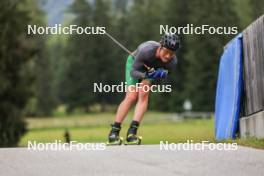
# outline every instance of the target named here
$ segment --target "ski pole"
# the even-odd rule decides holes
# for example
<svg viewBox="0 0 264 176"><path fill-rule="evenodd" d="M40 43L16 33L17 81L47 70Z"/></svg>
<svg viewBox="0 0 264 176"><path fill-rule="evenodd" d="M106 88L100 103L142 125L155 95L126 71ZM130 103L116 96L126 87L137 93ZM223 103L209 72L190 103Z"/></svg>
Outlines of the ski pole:
<svg viewBox="0 0 264 176"><path fill-rule="evenodd" d="M105 32L106 35L115 43L130 55L134 57L135 57L133 53L118 41L111 35L109 33ZM145 64L144 63L144 67L149 71L147 72L154 72L155 70L155 69L150 67Z"/></svg>

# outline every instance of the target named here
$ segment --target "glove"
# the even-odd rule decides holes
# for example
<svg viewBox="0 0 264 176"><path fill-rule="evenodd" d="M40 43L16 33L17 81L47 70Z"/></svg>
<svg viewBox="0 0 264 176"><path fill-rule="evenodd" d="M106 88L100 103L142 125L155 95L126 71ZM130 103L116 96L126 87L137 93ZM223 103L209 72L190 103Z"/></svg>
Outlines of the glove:
<svg viewBox="0 0 264 176"><path fill-rule="evenodd" d="M158 78L163 78L167 77L168 73L168 71L163 69L158 69L153 72L147 73L147 78L157 79Z"/></svg>

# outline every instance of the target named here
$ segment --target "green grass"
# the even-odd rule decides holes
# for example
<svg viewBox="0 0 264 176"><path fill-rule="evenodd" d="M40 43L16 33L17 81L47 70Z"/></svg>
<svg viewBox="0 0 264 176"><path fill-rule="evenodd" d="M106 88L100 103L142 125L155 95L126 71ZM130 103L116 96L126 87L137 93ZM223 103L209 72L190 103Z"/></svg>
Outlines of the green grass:
<svg viewBox="0 0 264 176"><path fill-rule="evenodd" d="M238 144L239 145L250 147L261 149L264 149L264 139L259 139L252 137L249 137L245 138L238 139L232 140L227 141L229 142L234 142Z"/></svg>
<svg viewBox="0 0 264 176"><path fill-rule="evenodd" d="M143 124L138 133L143 136L143 144L158 144L161 140L165 141L166 140L170 142L183 142L187 140L191 140L197 141L208 140L212 141L213 137L212 120L190 120L192 121L173 123L163 122L158 124L154 123ZM105 142L110 129L108 125L100 126L74 127L67 128L70 132L72 140L80 142ZM20 145L22 146L26 146L28 141L47 142L51 142L55 140L64 140L64 136L63 136L65 128L59 127L55 128L51 128L33 129L28 132L22 139ZM125 136L128 125L124 125L121 132L121 136Z"/></svg>
<svg viewBox="0 0 264 176"><path fill-rule="evenodd" d="M72 140L80 142L105 142L110 129L110 125L114 118L114 114L108 113L97 113L93 114L79 114L77 115L52 118L28 118L27 121L29 129L28 133L20 140L20 146L27 146L27 142L36 140L38 142L54 142L54 140L64 140L64 135L65 129L69 129ZM171 113L150 112L146 114L139 130L139 134L143 136L143 144L158 144L161 140L165 141L166 140L170 142L183 142L189 140L199 141L206 140L213 140L213 119L207 120L188 120L177 122L173 121ZM127 129L133 115L129 113L129 117L125 121L122 127L121 136L125 137Z"/></svg>
<svg viewBox="0 0 264 176"><path fill-rule="evenodd" d="M107 138L110 129L110 125L113 121L114 117L114 113L93 113L89 114L76 114L68 116L62 115L50 118L27 118L27 120L29 131L21 140L19 146L27 146L28 141L47 142L53 142L56 140L64 141L64 133L66 128L70 131L71 139L72 140L80 142L105 142ZM197 119L178 121L174 121L172 117L174 114L155 112L147 112L139 129L139 135L143 135L143 144L158 144L162 141L167 141L171 143L185 142L188 140L192 140L196 142L206 141L215 142L214 137L214 119ZM246 138L248 139L241 139L222 141L220 142L235 142L240 145L264 149L264 139ZM129 114L123 125L122 124L121 136L125 137L129 124L132 118L132 114Z"/></svg>

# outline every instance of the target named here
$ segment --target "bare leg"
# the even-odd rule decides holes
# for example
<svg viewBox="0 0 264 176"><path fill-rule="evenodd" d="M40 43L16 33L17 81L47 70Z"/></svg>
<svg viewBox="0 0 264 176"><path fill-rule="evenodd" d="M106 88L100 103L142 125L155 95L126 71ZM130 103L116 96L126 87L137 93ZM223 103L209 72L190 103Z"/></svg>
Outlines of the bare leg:
<svg viewBox="0 0 264 176"><path fill-rule="evenodd" d="M128 91L126 93L125 99L122 101L118 108L115 119L115 122L122 123L124 119L128 113L131 107L135 102L137 100L138 92L137 93L135 87L130 87L131 91L130 92L128 88Z"/></svg>
<svg viewBox="0 0 264 176"><path fill-rule="evenodd" d="M139 122L142 120L143 116L147 109L148 105L149 91L145 92L143 88L139 89L138 102L137 102L134 115L133 120ZM142 88L143 86L147 87L146 86L150 87L151 85L149 81L148 80L144 80L140 83L142 83Z"/></svg>

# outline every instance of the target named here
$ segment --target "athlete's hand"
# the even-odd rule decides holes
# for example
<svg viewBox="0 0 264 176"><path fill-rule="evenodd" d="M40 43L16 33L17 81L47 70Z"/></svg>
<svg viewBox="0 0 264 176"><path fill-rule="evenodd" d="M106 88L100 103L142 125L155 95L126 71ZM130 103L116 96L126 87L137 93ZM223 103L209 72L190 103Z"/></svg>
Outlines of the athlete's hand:
<svg viewBox="0 0 264 176"><path fill-rule="evenodd" d="M163 78L167 77L168 73L168 71L163 69L158 69L153 72L147 73L147 78L157 79L158 78Z"/></svg>

